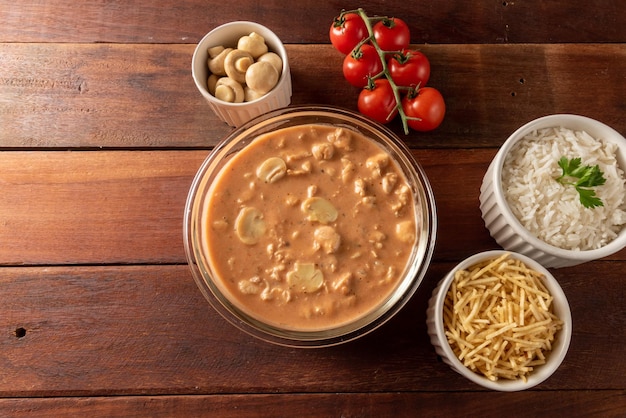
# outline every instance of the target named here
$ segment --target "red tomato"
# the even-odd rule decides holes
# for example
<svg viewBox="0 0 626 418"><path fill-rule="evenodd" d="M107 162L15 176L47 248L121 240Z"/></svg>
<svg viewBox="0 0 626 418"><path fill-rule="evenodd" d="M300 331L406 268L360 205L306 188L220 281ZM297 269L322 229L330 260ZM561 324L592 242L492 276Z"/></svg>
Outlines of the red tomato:
<svg viewBox="0 0 626 418"><path fill-rule="evenodd" d="M390 122L395 117L398 112L397 104L390 82L385 78L375 79L372 87L369 86L363 89L359 95L357 104L359 112L383 124Z"/></svg>
<svg viewBox="0 0 626 418"><path fill-rule="evenodd" d="M329 34L331 43L336 49L344 54L350 54L357 44L368 37L369 35L366 25L361 16L355 13L347 13L335 18L330 28Z"/></svg>
<svg viewBox="0 0 626 418"><path fill-rule="evenodd" d="M445 113L445 102L440 92L434 88L430 87L419 88L415 93L410 93L402 99L402 108L407 117L419 118L417 119L409 119L407 122L408 126L417 131L429 131L438 127L443 120Z"/></svg>
<svg viewBox="0 0 626 418"><path fill-rule="evenodd" d="M385 51L400 51L409 47L410 41L410 31L407 24L401 18L384 18L376 23L373 28L374 37L381 49Z"/></svg>
<svg viewBox="0 0 626 418"><path fill-rule="evenodd" d="M402 53L394 54L388 59L387 63L390 74L396 85L407 87L425 87L430 77L430 63L426 55L418 51L410 50L404 50Z"/></svg>
<svg viewBox="0 0 626 418"><path fill-rule="evenodd" d="M343 74L347 81L354 86L361 88L367 85L369 77L375 76L383 71L383 65L376 50L372 45L364 44L359 49L355 50L344 58L343 67Z"/></svg>

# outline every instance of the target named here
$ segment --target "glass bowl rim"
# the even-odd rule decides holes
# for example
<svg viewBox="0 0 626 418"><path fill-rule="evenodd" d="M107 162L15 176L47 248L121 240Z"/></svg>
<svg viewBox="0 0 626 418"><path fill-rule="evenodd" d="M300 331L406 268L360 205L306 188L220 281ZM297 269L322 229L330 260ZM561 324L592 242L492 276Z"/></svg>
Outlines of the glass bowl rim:
<svg viewBox="0 0 626 418"><path fill-rule="evenodd" d="M255 118L226 135L209 153L198 170L191 185L185 207L183 230L185 252L194 280L209 303L223 318L244 332L267 342L290 347L323 347L344 343L363 336L380 327L399 312L417 290L423 280L433 255L436 238L437 224L435 201L431 185L423 169L404 142L390 129L355 112L338 107L323 105L295 105L269 112ZM275 122L291 123L296 119L309 116L327 118L326 123L333 118L349 122L352 130L363 128L369 132L376 134L377 138L368 137L379 145L383 145L392 155L410 182L414 181L415 212L423 220L421 231L428 236L416 244L404 274L397 286L382 304L365 315L340 327L316 331L297 331L271 326L240 311L233 312L233 306L225 306L224 300L227 296L215 292L208 283L211 279L203 268L198 249L194 242L198 219L193 218L197 211L199 194L203 191L203 182L214 164L218 164L229 148L243 142L252 140L266 129L273 130ZM370 319L373 313L380 311ZM231 305L226 299L226 305Z"/></svg>

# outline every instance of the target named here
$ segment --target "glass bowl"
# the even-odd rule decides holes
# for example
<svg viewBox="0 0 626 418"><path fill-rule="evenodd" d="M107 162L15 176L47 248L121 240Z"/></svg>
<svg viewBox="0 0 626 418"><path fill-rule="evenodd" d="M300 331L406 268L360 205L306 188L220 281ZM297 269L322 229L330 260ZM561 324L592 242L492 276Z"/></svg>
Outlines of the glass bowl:
<svg viewBox="0 0 626 418"><path fill-rule="evenodd" d="M184 239L186 254L195 282L212 307L231 323L251 335L271 343L295 347L318 347L334 345L353 340L374 330L386 322L402 308L419 287L430 263L435 244L437 223L434 196L426 175L409 150L397 136L386 128L354 112L329 106L295 106L270 112L254 119L232 132L212 150L199 169L192 183L186 204L184 218ZM389 292L379 295L379 301L366 310L348 320L318 328L286 325L266 320L262 314L245 306L223 282L211 258L208 241L213 228L208 228L206 219L216 182L225 167L232 168L230 162L238 156L240 152L259 136L289 128L312 124L347 130L361 134L377 145L377 149L388 155L407 180L413 215L415 240L410 242L407 252L407 262L402 271L397 271L397 279ZM372 222L383 223L385 219L372 219ZM265 247L257 250L265 252Z"/></svg>

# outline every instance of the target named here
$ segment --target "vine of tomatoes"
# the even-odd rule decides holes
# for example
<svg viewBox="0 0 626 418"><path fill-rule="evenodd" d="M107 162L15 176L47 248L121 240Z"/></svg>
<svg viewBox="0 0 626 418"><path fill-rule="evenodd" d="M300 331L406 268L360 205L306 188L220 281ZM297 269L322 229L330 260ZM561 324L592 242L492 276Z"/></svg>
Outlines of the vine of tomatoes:
<svg viewBox="0 0 626 418"><path fill-rule="evenodd" d="M330 41L337 50L345 55L342 69L345 79L354 86L362 89L358 98L358 108L361 113L381 123L388 123L400 114L405 134L409 133L409 127L418 131L429 131L437 128L444 119L446 107L443 97L438 90L427 85L430 78L430 62L426 55L410 46L410 31L406 22L397 17L369 17L361 8L350 11L342 11L340 15L334 19L329 32Z"/></svg>

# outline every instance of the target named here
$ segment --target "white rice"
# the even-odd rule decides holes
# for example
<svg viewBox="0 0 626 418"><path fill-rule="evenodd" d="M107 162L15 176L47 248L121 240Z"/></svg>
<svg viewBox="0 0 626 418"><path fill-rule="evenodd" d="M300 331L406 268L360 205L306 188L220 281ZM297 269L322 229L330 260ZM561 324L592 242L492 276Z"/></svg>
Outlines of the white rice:
<svg viewBox="0 0 626 418"><path fill-rule="evenodd" d="M512 148L503 165L502 184L506 198L512 211L526 229L543 241L557 247L572 250L588 250L600 248L613 240L626 223L626 208L624 171L618 166L616 157L617 145L600 139L595 139L583 131L574 131L563 128L547 128L532 132ZM580 202L578 193L572 185L564 185L555 180L563 173L557 162L564 156L570 159L580 157L583 165L598 165L606 180L606 184L592 188L605 205L586 209Z"/></svg>

